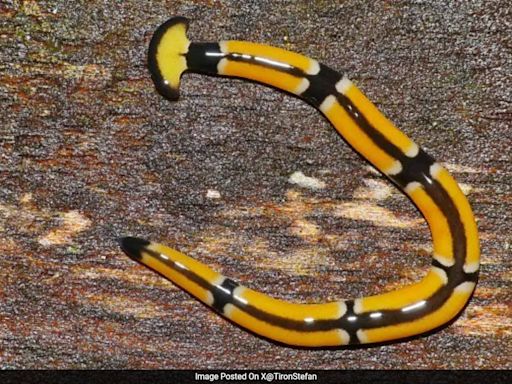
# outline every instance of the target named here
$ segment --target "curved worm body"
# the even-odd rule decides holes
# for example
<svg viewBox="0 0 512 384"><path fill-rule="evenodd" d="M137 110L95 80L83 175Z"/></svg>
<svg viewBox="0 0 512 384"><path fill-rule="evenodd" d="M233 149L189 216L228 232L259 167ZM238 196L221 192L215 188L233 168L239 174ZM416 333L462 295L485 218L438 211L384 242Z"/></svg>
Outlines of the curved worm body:
<svg viewBox="0 0 512 384"><path fill-rule="evenodd" d="M216 272L199 262L166 246L131 237L121 239L121 246L128 255L162 274L197 298L237 324L267 338L291 345L316 347L389 341L421 334L441 326L456 317L469 300L477 281L479 265L479 242L476 224L468 202L455 181L447 171L390 122L347 77L305 56L278 48L244 41L223 41L216 43L191 43L186 36L188 21L179 17L170 19L155 32L149 48L149 67L156 87L161 94L170 99L177 100L181 74L186 71L245 78L273 86L296 95L318 108L351 146L397 185L414 202L428 222L433 237L433 265L425 277L419 282L394 291L372 296L321 304L297 304L275 299L240 285Z"/></svg>

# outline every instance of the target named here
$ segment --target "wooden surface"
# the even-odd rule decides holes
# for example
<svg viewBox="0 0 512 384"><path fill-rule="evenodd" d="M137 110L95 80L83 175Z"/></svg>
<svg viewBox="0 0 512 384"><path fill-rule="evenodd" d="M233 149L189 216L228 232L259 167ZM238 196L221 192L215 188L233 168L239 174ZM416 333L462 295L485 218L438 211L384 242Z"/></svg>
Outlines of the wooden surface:
<svg viewBox="0 0 512 384"><path fill-rule="evenodd" d="M508 1L426 1L133 1L115 2L51 1L3 1L0 6L0 130L0 368L512 368L511 250L512 190L511 6ZM345 71L398 126L450 169L461 184L477 215L483 252L481 278L473 300L457 322L435 334L402 343L362 349L310 350L284 347L256 337L227 322L164 279L127 258L115 243L118 236L133 235L164 242L201 260L246 285L284 299L314 302L354 297L389 290L420 279L430 264L431 243L427 226L411 203L349 148L318 112L298 99L266 87L237 80L188 75L183 78L181 99L174 104L157 95L145 67L146 47L155 28L173 14L193 19L189 35L194 40L242 39L268 43L307 54L340 71Z"/></svg>

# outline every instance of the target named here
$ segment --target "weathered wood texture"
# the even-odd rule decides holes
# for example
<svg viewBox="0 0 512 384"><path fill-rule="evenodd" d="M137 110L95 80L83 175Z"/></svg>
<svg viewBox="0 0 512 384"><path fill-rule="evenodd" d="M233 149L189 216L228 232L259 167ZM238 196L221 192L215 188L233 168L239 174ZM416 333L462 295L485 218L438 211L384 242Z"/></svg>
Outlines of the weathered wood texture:
<svg viewBox="0 0 512 384"><path fill-rule="evenodd" d="M512 142L512 69L511 6L509 1L181 1L3 1L0 6L1 27L0 108L0 368L512 368L511 251L512 187L510 166ZM316 110L295 98L260 85L235 80L185 75L180 102L170 103L156 93L145 66L146 49L153 30L172 14L193 18L189 35L196 40L243 39L269 43L307 54L347 73L394 122L451 170L466 191L478 218L483 252L481 279L473 300L457 322L435 334L403 343L362 349L310 350L287 348L253 336L227 322L159 276L128 259L117 247L117 236L136 235L170 244L249 286L281 298L309 302L346 298L388 290L419 279L430 264L431 239L426 225L411 203L348 147ZM290 182L295 171L316 179L317 189Z"/></svg>

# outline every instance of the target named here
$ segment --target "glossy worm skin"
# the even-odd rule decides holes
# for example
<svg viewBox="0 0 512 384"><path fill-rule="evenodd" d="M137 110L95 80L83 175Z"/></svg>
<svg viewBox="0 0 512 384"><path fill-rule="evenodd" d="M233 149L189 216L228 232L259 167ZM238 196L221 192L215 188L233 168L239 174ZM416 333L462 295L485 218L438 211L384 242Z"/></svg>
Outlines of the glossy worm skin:
<svg viewBox="0 0 512 384"><path fill-rule="evenodd" d="M177 251L163 245L132 237L122 238L121 247L131 257L157 271L230 320L264 337L295 346L319 347L392 341L428 332L445 324L456 317L469 300L476 285L479 267L479 242L476 224L469 204L456 182L447 171L390 122L347 77L305 56L278 48L244 41L223 41L216 43L191 43L186 36L188 21L180 16L171 19L158 28L151 42L149 52L149 68L158 91L168 99L177 100L181 74L186 71L244 78L270 85L296 95L318 108L352 147L398 186L417 206L429 224L433 240L433 265L425 277L419 282L394 291L372 296L321 304L299 304L278 300L240 285L216 272L205 265Z"/></svg>

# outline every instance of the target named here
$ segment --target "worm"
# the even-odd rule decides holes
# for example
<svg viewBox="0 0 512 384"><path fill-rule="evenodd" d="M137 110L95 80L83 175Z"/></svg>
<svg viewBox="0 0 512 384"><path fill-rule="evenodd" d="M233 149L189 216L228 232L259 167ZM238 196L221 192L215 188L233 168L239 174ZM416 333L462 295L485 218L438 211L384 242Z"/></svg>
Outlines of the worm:
<svg viewBox="0 0 512 384"><path fill-rule="evenodd" d="M435 330L453 320L466 306L477 283L480 257L477 227L470 205L454 179L444 168L388 120L347 77L308 57L276 47L245 41L226 41L202 43L190 42L187 36L188 19L175 16L160 26L153 35L148 52L148 66L158 93L171 100L178 100L181 75L185 71L248 79L275 87L298 96L319 109L348 143L410 198L428 222L433 242L433 263L427 274L418 282L390 292L348 300L317 304L295 303L277 299L243 286L189 257L164 245L133 237L125 237L120 240L121 247L128 256L160 273L231 321L265 338L289 345L308 347L329 347L353 344L372 344L400 340Z"/></svg>

